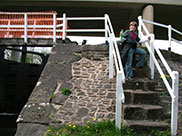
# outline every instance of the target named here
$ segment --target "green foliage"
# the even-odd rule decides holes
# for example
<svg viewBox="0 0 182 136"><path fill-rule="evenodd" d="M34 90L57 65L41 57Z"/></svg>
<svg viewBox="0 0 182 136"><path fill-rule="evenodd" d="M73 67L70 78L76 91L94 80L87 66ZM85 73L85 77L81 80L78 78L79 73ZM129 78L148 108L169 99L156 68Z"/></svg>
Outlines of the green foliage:
<svg viewBox="0 0 182 136"><path fill-rule="evenodd" d="M58 64L58 62L54 60L53 62L52 60L52 64Z"/></svg>
<svg viewBox="0 0 182 136"><path fill-rule="evenodd" d="M62 88L61 91L62 94L67 95L69 95L73 92L68 88Z"/></svg>
<svg viewBox="0 0 182 136"><path fill-rule="evenodd" d="M162 131L156 130L152 130L149 136L171 136L171 132L169 131Z"/></svg>
<svg viewBox="0 0 182 136"><path fill-rule="evenodd" d="M56 114L51 114L50 117L50 119L54 119L55 115Z"/></svg>
<svg viewBox="0 0 182 136"><path fill-rule="evenodd" d="M182 111L180 114L180 118L182 119Z"/></svg>
<svg viewBox="0 0 182 136"><path fill-rule="evenodd" d="M55 98L55 94L53 94L50 96L50 100L51 99Z"/></svg>
<svg viewBox="0 0 182 136"><path fill-rule="evenodd" d="M65 59L63 62L62 60L62 64L66 64L66 63Z"/></svg>
<svg viewBox="0 0 182 136"><path fill-rule="evenodd" d="M27 53L26 59L26 63L39 64L43 63L42 62L42 58L38 55L34 55L34 54Z"/></svg>
<svg viewBox="0 0 182 136"><path fill-rule="evenodd" d="M134 131L134 130L128 127L126 127L122 122L121 127L121 131L123 135L124 133L124 136L137 136L139 135L135 132Z"/></svg>
<svg viewBox="0 0 182 136"><path fill-rule="evenodd" d="M92 124L88 124L88 126L75 126L77 125L68 124L68 126L64 127L60 127L59 129L49 128L46 134L46 136L94 136L92 135L99 136L121 136L121 131L115 127L114 122L108 121L104 122L96 123L96 122Z"/></svg>
<svg viewBox="0 0 182 136"><path fill-rule="evenodd" d="M168 92L162 92L162 94L161 92L162 96L168 96Z"/></svg>
<svg viewBox="0 0 182 136"><path fill-rule="evenodd" d="M114 121L113 121L93 122L92 124L87 121L87 126L77 126L69 122L67 126L58 128L53 128L49 127L47 132L46 132L45 136L146 136L146 134L142 135L143 134L138 134L132 129L128 127L127 127L123 124L121 124L121 129L116 128L115 125ZM170 132L168 131L166 131L152 130L150 134L147 134L147 136L170 136Z"/></svg>

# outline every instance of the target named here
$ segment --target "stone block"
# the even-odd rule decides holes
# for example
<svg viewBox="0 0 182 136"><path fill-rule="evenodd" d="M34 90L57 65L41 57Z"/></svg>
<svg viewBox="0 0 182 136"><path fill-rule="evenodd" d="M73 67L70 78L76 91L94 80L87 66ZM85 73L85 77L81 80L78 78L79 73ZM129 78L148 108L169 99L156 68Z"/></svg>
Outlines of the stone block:
<svg viewBox="0 0 182 136"><path fill-rule="evenodd" d="M127 120L160 120L165 118L162 116L161 116L164 111L162 107L161 106L153 105L133 105L125 104L123 107L123 118Z"/></svg>
<svg viewBox="0 0 182 136"><path fill-rule="evenodd" d="M47 125L39 124L25 123L19 123L17 127L18 127L17 131L15 135L16 136L41 136L45 135L48 130L48 126Z"/></svg>
<svg viewBox="0 0 182 136"><path fill-rule="evenodd" d="M50 119L49 117L50 115L53 111L54 110L52 106L48 103L38 103L28 102L24 107L19 116L17 120L17 123L35 123L35 124L37 123L47 125L49 124Z"/></svg>
<svg viewBox="0 0 182 136"><path fill-rule="evenodd" d="M57 84L57 80L55 79L51 79L51 80L47 78L40 78L31 95L29 98L29 101L38 102L43 102L48 103L50 102L50 98L56 88Z"/></svg>
<svg viewBox="0 0 182 136"><path fill-rule="evenodd" d="M46 78L44 77L48 78L53 79L58 79L67 80L72 78L72 73L71 64L47 64L45 67L43 72L42 73L41 77Z"/></svg>

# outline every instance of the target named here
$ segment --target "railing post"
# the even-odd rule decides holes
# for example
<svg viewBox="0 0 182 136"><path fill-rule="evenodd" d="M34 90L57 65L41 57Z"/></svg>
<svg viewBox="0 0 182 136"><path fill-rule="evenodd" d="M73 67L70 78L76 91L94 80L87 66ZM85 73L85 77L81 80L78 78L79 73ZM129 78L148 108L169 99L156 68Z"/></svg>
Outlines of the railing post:
<svg viewBox="0 0 182 136"><path fill-rule="evenodd" d="M9 38L10 29L11 21L9 19L8 22L7 34L6 38Z"/></svg>
<svg viewBox="0 0 182 136"><path fill-rule="evenodd" d="M113 68L113 49L114 49L113 45L112 36L110 36L109 47L109 78L113 78L114 69Z"/></svg>
<svg viewBox="0 0 182 136"><path fill-rule="evenodd" d="M109 15L105 14L105 41L107 45L108 43L108 27L107 20L108 16Z"/></svg>
<svg viewBox="0 0 182 136"><path fill-rule="evenodd" d="M27 23L28 25L27 20L27 13L24 13L24 43L27 44Z"/></svg>
<svg viewBox="0 0 182 136"><path fill-rule="evenodd" d="M62 40L65 41L66 33L66 14L64 12L63 17L63 35Z"/></svg>
<svg viewBox="0 0 182 136"><path fill-rule="evenodd" d="M56 13L54 13L53 16L53 43L56 43Z"/></svg>
<svg viewBox="0 0 182 136"><path fill-rule="evenodd" d="M154 65L154 61L152 56L153 56L155 52L154 47L154 41L155 37L154 34L149 35L151 36L150 47L151 51L150 56L150 65L151 75L151 79L154 79L154 67L155 69Z"/></svg>
<svg viewBox="0 0 182 136"><path fill-rule="evenodd" d="M168 34L169 46L168 50L171 51L171 42L172 34L171 27L172 29L171 25L168 25Z"/></svg>
<svg viewBox="0 0 182 136"><path fill-rule="evenodd" d="M122 94L123 90L122 83L122 72L120 71L118 71L117 74L116 89L116 113L115 122L115 126L120 129L121 129L121 125L122 111Z"/></svg>
<svg viewBox="0 0 182 136"><path fill-rule="evenodd" d="M142 29L141 25L142 17L140 15L138 18L139 25L138 26L138 34L141 39L141 34L142 30L140 29Z"/></svg>
<svg viewBox="0 0 182 136"><path fill-rule="evenodd" d="M178 122L178 97L179 81L179 73L177 71L173 71L174 77L172 84L172 88L175 98L172 98L172 104L171 119L171 132L172 136L176 136L177 132Z"/></svg>

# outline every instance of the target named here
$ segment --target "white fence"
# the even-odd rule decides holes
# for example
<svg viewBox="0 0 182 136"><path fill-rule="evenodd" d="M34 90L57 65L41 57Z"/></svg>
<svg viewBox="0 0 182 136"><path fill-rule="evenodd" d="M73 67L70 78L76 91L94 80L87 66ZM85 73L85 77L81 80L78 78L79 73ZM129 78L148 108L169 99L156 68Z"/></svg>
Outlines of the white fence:
<svg viewBox="0 0 182 136"><path fill-rule="evenodd" d="M178 120L178 99L179 79L179 75L177 71L172 71L166 61L158 48L156 48L154 43L155 39L154 34L150 34L146 27L144 24L145 23L149 23L155 25L162 26L160 27L165 27L169 29L168 33L169 39L169 45L171 45L171 40L173 39L171 36L171 30L174 30L180 34L182 33L174 29L172 29L170 25L168 27L164 25L157 23L149 21L143 20L141 16L138 17L139 22L138 31L139 31L139 35L140 37L144 36L144 34L150 35L151 37L150 45L147 43L145 43L148 50L150 54L150 63L151 75L151 79L154 79L154 67L155 65L157 69L160 74L165 85L172 99L171 104L171 135L174 136L177 134ZM166 78L164 73L157 60L155 56L155 50L159 58L163 64L170 76L172 80L172 87ZM142 32L144 31L144 33Z"/></svg>

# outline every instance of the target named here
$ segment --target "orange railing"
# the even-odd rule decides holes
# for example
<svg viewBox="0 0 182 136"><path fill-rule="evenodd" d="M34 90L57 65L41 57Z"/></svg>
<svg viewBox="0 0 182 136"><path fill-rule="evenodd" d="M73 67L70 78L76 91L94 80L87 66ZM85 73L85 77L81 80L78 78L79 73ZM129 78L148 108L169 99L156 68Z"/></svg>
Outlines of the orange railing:
<svg viewBox="0 0 182 136"><path fill-rule="evenodd" d="M44 12L0 12L0 38L21 38L25 37L25 32L28 39L29 38L53 38L55 34L57 38L62 36L62 32L56 32L54 35L54 31L55 25L60 25L61 27L57 27L56 30L62 30L62 27L60 24L64 24L62 20L57 20L57 13L54 11L46 11ZM25 26L27 30L25 31Z"/></svg>

